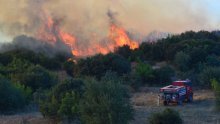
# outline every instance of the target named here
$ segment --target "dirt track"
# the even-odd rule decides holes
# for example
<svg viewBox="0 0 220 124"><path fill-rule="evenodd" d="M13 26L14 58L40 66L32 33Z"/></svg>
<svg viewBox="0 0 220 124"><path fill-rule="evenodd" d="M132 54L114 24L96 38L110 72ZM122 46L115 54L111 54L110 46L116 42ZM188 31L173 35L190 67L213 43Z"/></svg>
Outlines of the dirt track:
<svg viewBox="0 0 220 124"><path fill-rule="evenodd" d="M196 90L194 93L194 102L192 103L186 103L182 106L172 105L173 106L164 107L163 105L157 106L157 102L158 88L142 88L141 92L133 94L132 101L133 106L134 104L135 112L135 120L130 123L133 124L147 124L148 120L147 119L152 113L161 111L166 108L171 108L176 110L179 111L181 116L186 124L220 124L220 113L219 113L214 110L215 108L214 94L212 91L208 90Z"/></svg>

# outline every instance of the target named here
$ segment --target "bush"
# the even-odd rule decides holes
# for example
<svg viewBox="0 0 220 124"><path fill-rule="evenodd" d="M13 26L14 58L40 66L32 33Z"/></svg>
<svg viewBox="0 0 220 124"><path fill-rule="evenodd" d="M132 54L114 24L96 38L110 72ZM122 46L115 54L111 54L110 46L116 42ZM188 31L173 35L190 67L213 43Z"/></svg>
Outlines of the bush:
<svg viewBox="0 0 220 124"><path fill-rule="evenodd" d="M84 89L84 83L80 80L72 79L59 84L54 87L53 90L48 93L47 94L46 98L41 96L40 108L40 110L44 116L48 117L57 121L66 120L66 119L71 122L75 121L79 122L81 120L87 124L113 124L111 123L118 124L127 124L129 120L131 120L133 116L133 110L129 100L129 95L125 87L120 84L118 78L115 77L115 73L110 73L110 72L105 75L109 75L101 79L103 81L99 82L93 79L87 79L86 87Z"/></svg>
<svg viewBox="0 0 220 124"><path fill-rule="evenodd" d="M190 56L185 53L181 51L182 52L178 52L175 56L175 58L174 62L178 69L179 70L184 72L189 70L190 58L191 60Z"/></svg>
<svg viewBox="0 0 220 124"><path fill-rule="evenodd" d="M47 89L51 87L56 84L56 76L52 73L41 66L39 65L29 65L31 66L27 66L25 70L21 71L16 71L16 70L11 74L10 75L12 81L18 83L19 83L25 86L25 87L29 87L34 91L35 91L40 88L45 89ZM18 67L17 69L19 69Z"/></svg>
<svg viewBox="0 0 220 124"><path fill-rule="evenodd" d="M28 87L18 83L17 83L13 85L15 86L15 87L20 90L23 96L25 97L26 103L29 103L32 99L32 92L31 88Z"/></svg>
<svg viewBox="0 0 220 124"><path fill-rule="evenodd" d="M131 46L125 45L124 46L118 47L115 49L114 53L118 54L122 56L127 59L129 59L131 57L132 53L132 49L129 47Z"/></svg>
<svg viewBox="0 0 220 124"><path fill-rule="evenodd" d="M207 67L200 73L199 78L200 76L199 80L200 79L199 83L200 81L200 85L206 86L207 88L207 86L211 88L211 80L213 79L220 80L220 68L218 67Z"/></svg>
<svg viewBox="0 0 220 124"><path fill-rule="evenodd" d="M118 82L110 77L105 77L99 82L93 79L87 80L85 93L81 104L81 115L82 121L86 123L87 124L126 124L132 119L133 115L133 110L131 104L130 106L129 96L127 90Z"/></svg>
<svg viewBox="0 0 220 124"><path fill-rule="evenodd" d="M178 112L174 110L170 109L165 109L164 111L160 113L156 113L149 117L149 120L150 124L182 124L183 122Z"/></svg>
<svg viewBox="0 0 220 124"><path fill-rule="evenodd" d="M143 84L142 85L142 81L140 77L140 76L137 75L133 73L126 75L123 76L123 83L131 88L133 89L131 90L138 91L139 89Z"/></svg>
<svg viewBox="0 0 220 124"><path fill-rule="evenodd" d="M3 112L13 111L17 109L23 108L26 105L27 101L26 102L25 96L22 91L22 90L14 86L10 81L6 79L1 76L0 77L0 112L1 112L5 113Z"/></svg>
<svg viewBox="0 0 220 124"><path fill-rule="evenodd" d="M40 110L44 116L48 117L52 119L56 119L60 120L67 119L68 121L77 120L79 117L79 105L80 99L84 89L83 90L83 86L84 86L82 81L77 79L69 79L71 80L67 80L62 83L58 84L48 93L47 94L46 98L45 98L41 96L41 98L43 98L40 103Z"/></svg>
<svg viewBox="0 0 220 124"><path fill-rule="evenodd" d="M143 84L149 83L153 83L152 82L154 79L154 75L155 77L154 72L154 71L150 65L140 62L139 62L136 67L135 70L136 75L140 77L142 81Z"/></svg>
<svg viewBox="0 0 220 124"><path fill-rule="evenodd" d="M73 77L74 75L73 76L75 64L73 61L74 60L67 60L69 61L65 61L63 64L63 68L66 72L68 75Z"/></svg>
<svg viewBox="0 0 220 124"><path fill-rule="evenodd" d="M157 84L161 84L164 85L164 83L170 84L172 76L176 75L175 74L175 71L169 66L165 66L159 69L156 69L155 71L156 79L155 80Z"/></svg>
<svg viewBox="0 0 220 124"><path fill-rule="evenodd" d="M220 108L220 84L216 79L212 79L211 82L212 82L212 86L214 90L216 97L216 108L219 112Z"/></svg>
<svg viewBox="0 0 220 124"><path fill-rule="evenodd" d="M107 71L110 71L115 72L119 75L121 76L122 75L127 74L131 71L131 67L130 62L121 56L116 54L110 53L106 55L103 55L99 54L92 57L89 57L85 59L80 59L77 63L76 67L74 70L74 75L87 76L91 76L95 77L99 79L104 76Z"/></svg>
<svg viewBox="0 0 220 124"><path fill-rule="evenodd" d="M62 118L65 118L70 121L74 121L75 118L77 121L79 114L79 104L80 98L76 93L72 92L70 93L66 93L66 94L62 99L61 104L59 108L58 113Z"/></svg>

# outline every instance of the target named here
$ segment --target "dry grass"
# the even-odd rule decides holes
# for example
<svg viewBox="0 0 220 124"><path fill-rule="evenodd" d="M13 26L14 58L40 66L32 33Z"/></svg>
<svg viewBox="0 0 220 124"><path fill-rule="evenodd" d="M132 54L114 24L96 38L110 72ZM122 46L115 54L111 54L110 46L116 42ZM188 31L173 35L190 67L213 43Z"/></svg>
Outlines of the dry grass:
<svg viewBox="0 0 220 124"><path fill-rule="evenodd" d="M141 93L137 93L133 95L132 100L132 104L136 106L153 106L157 105L157 97L154 93L150 92L152 93L143 93L145 94Z"/></svg>

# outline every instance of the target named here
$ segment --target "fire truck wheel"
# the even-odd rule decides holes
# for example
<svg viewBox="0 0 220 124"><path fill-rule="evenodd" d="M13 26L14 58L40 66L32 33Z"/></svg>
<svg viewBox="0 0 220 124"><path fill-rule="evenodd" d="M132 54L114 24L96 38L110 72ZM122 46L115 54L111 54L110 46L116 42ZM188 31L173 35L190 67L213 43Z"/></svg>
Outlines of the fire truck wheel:
<svg viewBox="0 0 220 124"><path fill-rule="evenodd" d="M193 102L193 96L192 93L189 97L188 102Z"/></svg>
<svg viewBox="0 0 220 124"><path fill-rule="evenodd" d="M181 101L180 99L178 102L178 105L182 105L183 103L182 99Z"/></svg>

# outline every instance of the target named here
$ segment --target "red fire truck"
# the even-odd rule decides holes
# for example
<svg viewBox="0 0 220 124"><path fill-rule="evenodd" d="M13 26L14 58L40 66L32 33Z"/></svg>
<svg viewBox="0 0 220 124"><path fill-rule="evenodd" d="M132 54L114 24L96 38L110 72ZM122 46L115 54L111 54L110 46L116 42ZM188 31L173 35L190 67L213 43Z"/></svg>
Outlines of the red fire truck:
<svg viewBox="0 0 220 124"><path fill-rule="evenodd" d="M171 84L173 85L166 86L162 88L160 88L160 95L163 101L164 106L165 105L168 105L170 103L176 103L180 105L182 105L182 104L184 101L191 102L193 101L193 95L192 84L190 80L178 80L180 81L175 81Z"/></svg>

